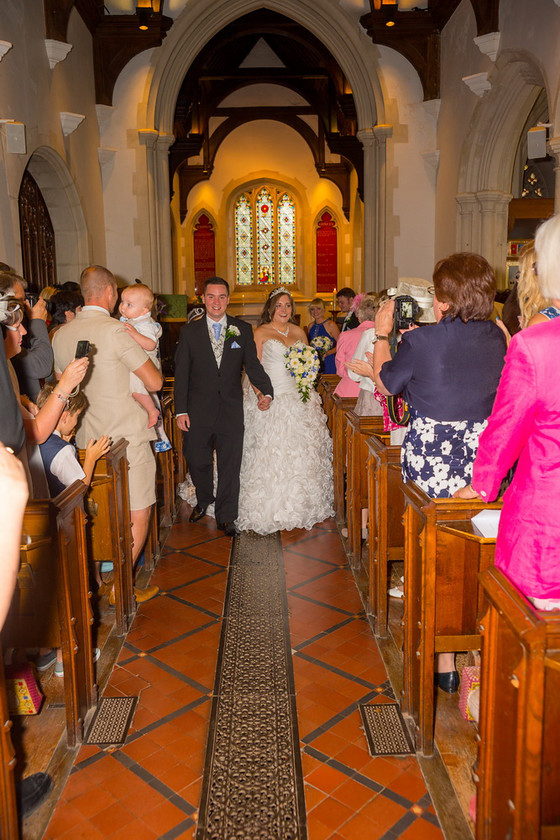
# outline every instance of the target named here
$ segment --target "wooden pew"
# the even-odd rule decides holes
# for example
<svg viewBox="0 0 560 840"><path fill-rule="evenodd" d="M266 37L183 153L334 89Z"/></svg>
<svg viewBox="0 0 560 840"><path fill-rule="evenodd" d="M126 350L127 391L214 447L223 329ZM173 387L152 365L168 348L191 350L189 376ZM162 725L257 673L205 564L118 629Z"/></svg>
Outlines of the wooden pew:
<svg viewBox="0 0 560 840"><path fill-rule="evenodd" d="M187 474L187 468L185 459L183 453L183 433L178 427L175 421L175 413L173 392L174 392L174 377L166 377L163 389L163 397L171 396L169 424L166 428L166 432L173 446L174 464L174 476L175 486L184 482Z"/></svg>
<svg viewBox="0 0 560 840"><path fill-rule="evenodd" d="M404 529L403 525L404 503L401 463L401 446L386 445L385 440L373 435L367 441L368 456L367 460L369 529L369 583L368 610L373 626L374 634L383 637L387 636L388 596L388 562L404 559Z"/></svg>
<svg viewBox="0 0 560 840"><path fill-rule="evenodd" d="M2 635L4 643L9 647L53 647L62 648L67 739L68 746L73 747L82 740L84 723L87 714L97 701L97 689L94 678L91 636L92 617L85 534L85 519L83 500L86 488L82 482L76 481L53 500L35 500L28 503L23 520L24 541L21 547L21 564L14 596Z"/></svg>
<svg viewBox="0 0 560 840"><path fill-rule="evenodd" d="M128 481L128 463L126 459L127 441L121 438L113 444L107 455L97 461L88 495L88 508L89 518L86 531L89 557L92 562L113 562L116 617L116 630L118 635L125 635L130 627L136 608L133 590L132 543ZM83 461L84 451L80 450L79 457Z"/></svg>
<svg viewBox="0 0 560 840"><path fill-rule="evenodd" d="M9 714L7 699L3 660L0 655L0 839L5 840L18 840L19 834L15 790L14 771L16 764L16 757L10 735L12 724ZM0 643L0 653L3 647Z"/></svg>
<svg viewBox="0 0 560 840"><path fill-rule="evenodd" d="M372 435L383 436L387 441L390 434L383 431L383 418L379 416L360 416L351 410L346 413L347 423L346 427L347 471L346 506L346 517L348 532L348 546L351 564L355 568L360 564L362 557L362 509L368 507L367 453L367 439ZM365 572L369 571L366 563Z"/></svg>
<svg viewBox="0 0 560 840"><path fill-rule="evenodd" d="M489 606L482 623L483 641L481 705L476 834L477 840L559 840L560 830L560 611L546 612L536 610L498 569L492 567L480 576Z"/></svg>
<svg viewBox="0 0 560 840"><path fill-rule="evenodd" d="M493 565L495 540L478 536L470 521L475 514L486 508L499 509L502 502L486 503L479 500L431 499L413 481L403 484L405 503L404 525L405 533L404 613L404 673L403 712L413 719L417 747L426 757L433 754L435 704L434 699L435 657L437 653L480 649L481 644L478 623L486 608L486 602L478 580L478 573Z"/></svg>
<svg viewBox="0 0 560 840"><path fill-rule="evenodd" d="M356 404L356 397L340 397L333 393L333 421L332 425L333 451L334 497L334 507L337 524L342 526L346 521L346 464L347 460L346 443L346 412L354 408Z"/></svg>
<svg viewBox="0 0 560 840"><path fill-rule="evenodd" d="M330 432L332 433L333 392L341 378L336 374L321 374L317 386L317 390L322 401L324 411L327 417L327 424Z"/></svg>
<svg viewBox="0 0 560 840"><path fill-rule="evenodd" d="M159 527L158 520L157 503L152 507L147 538L144 548L144 566L146 570L153 571L160 556Z"/></svg>
<svg viewBox="0 0 560 840"><path fill-rule="evenodd" d="M158 495L161 499L159 522L160 527L170 527L175 519L175 458L173 449L163 452L155 454L158 469L158 487L160 491ZM171 394L166 394L161 401L161 407L164 429L171 443L173 439L173 398Z"/></svg>
<svg viewBox="0 0 560 840"><path fill-rule="evenodd" d="M346 445L346 412L354 408L357 398L353 397L343 397L333 394L332 428L333 452L334 496L334 505L337 524L341 525L346 522L346 507L345 503L346 487L347 456Z"/></svg>

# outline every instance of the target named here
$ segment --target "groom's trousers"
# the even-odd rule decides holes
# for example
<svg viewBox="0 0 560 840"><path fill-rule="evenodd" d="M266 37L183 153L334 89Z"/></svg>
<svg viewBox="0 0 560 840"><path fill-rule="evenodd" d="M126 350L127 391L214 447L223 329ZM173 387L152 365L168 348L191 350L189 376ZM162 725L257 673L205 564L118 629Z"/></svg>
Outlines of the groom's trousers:
<svg viewBox="0 0 560 840"><path fill-rule="evenodd" d="M242 453L243 430L217 430L199 425L192 425L190 431L184 433L184 451L188 469L196 490L197 503L205 508L215 500L215 516L218 523L234 522L238 515L239 481ZM213 489L213 454L216 450L218 480L216 494Z"/></svg>

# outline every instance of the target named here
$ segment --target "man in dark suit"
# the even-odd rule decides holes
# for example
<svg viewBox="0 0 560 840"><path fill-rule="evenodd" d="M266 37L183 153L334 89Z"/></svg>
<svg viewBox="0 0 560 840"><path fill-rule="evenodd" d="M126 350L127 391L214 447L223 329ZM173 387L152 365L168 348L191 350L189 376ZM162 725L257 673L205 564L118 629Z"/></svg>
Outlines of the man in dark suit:
<svg viewBox="0 0 560 840"><path fill-rule="evenodd" d="M215 511L218 527L231 537L236 533L234 524L238 513L239 479L243 442L243 402L241 382L243 367L257 393L258 406L262 411L269 408L273 395L272 385L258 358L250 324L226 314L229 297L229 286L223 278L214 277L205 281L203 300L207 314L182 328L175 358L175 408L177 424L183 433L185 459L196 490L197 504L189 520L195 522L205 515L207 507L213 502L213 450L216 449L218 478Z"/></svg>

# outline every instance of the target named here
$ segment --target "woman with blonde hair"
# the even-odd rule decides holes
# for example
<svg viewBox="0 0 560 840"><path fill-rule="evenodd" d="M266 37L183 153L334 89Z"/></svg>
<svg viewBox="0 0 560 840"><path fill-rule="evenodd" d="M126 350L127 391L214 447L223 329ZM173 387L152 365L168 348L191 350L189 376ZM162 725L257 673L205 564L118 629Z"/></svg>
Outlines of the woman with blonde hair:
<svg viewBox="0 0 560 840"><path fill-rule="evenodd" d="M335 361L336 345L341 331L327 313L323 300L318 297L310 302L308 309L312 319L308 327L309 344L318 351L321 362L321 373L336 374L336 365Z"/></svg>
<svg viewBox="0 0 560 840"><path fill-rule="evenodd" d="M518 282L518 296L520 311L520 325L522 329L549 319L542 312L551 303L542 294L536 272L536 253L533 240L525 245L520 253L519 264L520 274Z"/></svg>

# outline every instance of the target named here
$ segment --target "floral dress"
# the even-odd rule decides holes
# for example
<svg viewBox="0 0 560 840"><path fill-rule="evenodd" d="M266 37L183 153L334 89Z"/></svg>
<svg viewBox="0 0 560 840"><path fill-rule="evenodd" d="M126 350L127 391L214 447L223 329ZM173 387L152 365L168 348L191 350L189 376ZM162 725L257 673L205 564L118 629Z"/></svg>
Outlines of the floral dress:
<svg viewBox="0 0 560 840"><path fill-rule="evenodd" d="M487 425L487 421L437 421L427 417L416 416L411 419L403 444L401 458L403 480L412 480L432 498L451 497L456 490L470 483L472 476L472 467L477 452L479 436Z"/></svg>

